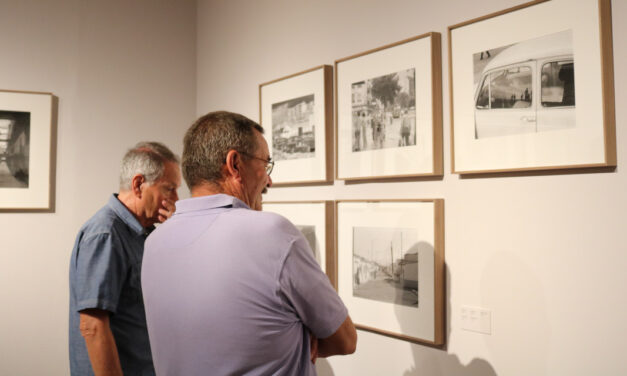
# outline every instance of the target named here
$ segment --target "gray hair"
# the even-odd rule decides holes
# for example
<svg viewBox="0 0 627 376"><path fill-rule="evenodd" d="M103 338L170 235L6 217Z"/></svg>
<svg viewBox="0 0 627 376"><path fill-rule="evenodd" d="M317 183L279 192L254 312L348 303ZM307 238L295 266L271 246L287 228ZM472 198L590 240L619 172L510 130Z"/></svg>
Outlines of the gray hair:
<svg viewBox="0 0 627 376"><path fill-rule="evenodd" d="M182 174L189 188L196 186L204 182L217 183L222 179L222 167L225 163L227 154L231 149L243 153L255 154L258 147L254 130L263 134L264 130L259 124L242 115L224 111L209 113L198 119L188 130L184 138L184 145L182 157Z"/></svg>
<svg viewBox="0 0 627 376"><path fill-rule="evenodd" d="M142 174L148 184L152 184L161 177L164 171L166 162L180 163L178 157L167 147L163 144L158 142L140 142L126 152L122 160L120 174L119 186L120 190L127 190L131 189L132 178L137 174Z"/></svg>

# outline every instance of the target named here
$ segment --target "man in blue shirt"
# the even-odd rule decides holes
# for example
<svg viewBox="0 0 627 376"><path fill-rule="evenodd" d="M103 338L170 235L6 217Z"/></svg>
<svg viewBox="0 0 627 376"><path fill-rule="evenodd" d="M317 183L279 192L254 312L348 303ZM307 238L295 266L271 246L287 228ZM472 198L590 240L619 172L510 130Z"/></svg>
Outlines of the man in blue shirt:
<svg viewBox="0 0 627 376"><path fill-rule="evenodd" d="M154 370L146 325L140 280L140 273L145 239L154 228L155 223L164 221L171 216L177 196L177 190L180 185L179 159L163 144L152 142L143 142L128 151L122 161L119 193L111 196L107 204L81 227L72 252L70 267L70 312L69 335L71 375L154 375Z"/></svg>
<svg viewBox="0 0 627 376"><path fill-rule="evenodd" d="M301 375L315 375L314 359L339 354L348 354L355 351L357 335L346 308L314 258L306 239L288 220L274 213L260 212L262 195L271 184L270 174L273 166L261 126L244 116L226 112L213 112L199 119L186 133L182 165L184 177L192 193L192 198L177 202L176 214L148 237L142 270L142 281L148 328L156 370L159 375Z"/></svg>

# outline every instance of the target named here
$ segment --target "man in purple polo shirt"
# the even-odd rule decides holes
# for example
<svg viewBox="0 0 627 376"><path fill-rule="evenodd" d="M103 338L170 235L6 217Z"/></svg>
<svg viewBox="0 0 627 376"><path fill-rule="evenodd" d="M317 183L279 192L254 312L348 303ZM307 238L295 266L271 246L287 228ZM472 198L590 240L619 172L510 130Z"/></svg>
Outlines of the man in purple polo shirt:
<svg viewBox="0 0 627 376"><path fill-rule="evenodd" d="M192 194L192 198L176 202L176 213L150 235L146 243L142 271L142 284L150 342L157 375L315 375L315 358L354 353L357 339L356 331L344 305L313 257L307 241L289 221L277 214L261 212L261 196L272 183L269 176L273 166L261 126L244 116L226 112L214 112L201 117L185 134L182 166L183 174Z"/></svg>

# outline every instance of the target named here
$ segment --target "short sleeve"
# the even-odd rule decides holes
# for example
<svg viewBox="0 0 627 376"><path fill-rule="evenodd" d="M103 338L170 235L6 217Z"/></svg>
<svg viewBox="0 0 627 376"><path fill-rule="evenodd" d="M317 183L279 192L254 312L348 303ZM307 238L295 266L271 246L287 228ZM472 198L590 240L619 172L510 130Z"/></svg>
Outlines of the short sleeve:
<svg viewBox="0 0 627 376"><path fill-rule="evenodd" d="M113 234L106 232L86 236L79 242L75 266L76 270L75 286L77 306L77 311L92 308L102 309L115 313L117 308L126 271L129 267L128 262L122 254L123 250L122 246Z"/></svg>
<svg viewBox="0 0 627 376"><path fill-rule="evenodd" d="M306 240L301 236L292 243L281 272L279 281L281 292L288 303L294 310L305 326L318 338L326 338L332 335L347 318L347 309L332 286L326 274L324 274L314 258L311 250Z"/></svg>

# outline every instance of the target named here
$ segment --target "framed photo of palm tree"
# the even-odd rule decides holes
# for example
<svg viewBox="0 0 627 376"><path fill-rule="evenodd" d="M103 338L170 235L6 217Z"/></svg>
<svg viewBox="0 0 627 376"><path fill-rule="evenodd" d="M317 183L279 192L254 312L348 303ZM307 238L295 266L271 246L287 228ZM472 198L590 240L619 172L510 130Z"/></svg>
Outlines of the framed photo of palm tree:
<svg viewBox="0 0 627 376"><path fill-rule="evenodd" d="M367 180L442 175L442 119L440 34L432 32L341 59L335 61L336 79L336 143L336 178L342 180Z"/></svg>

